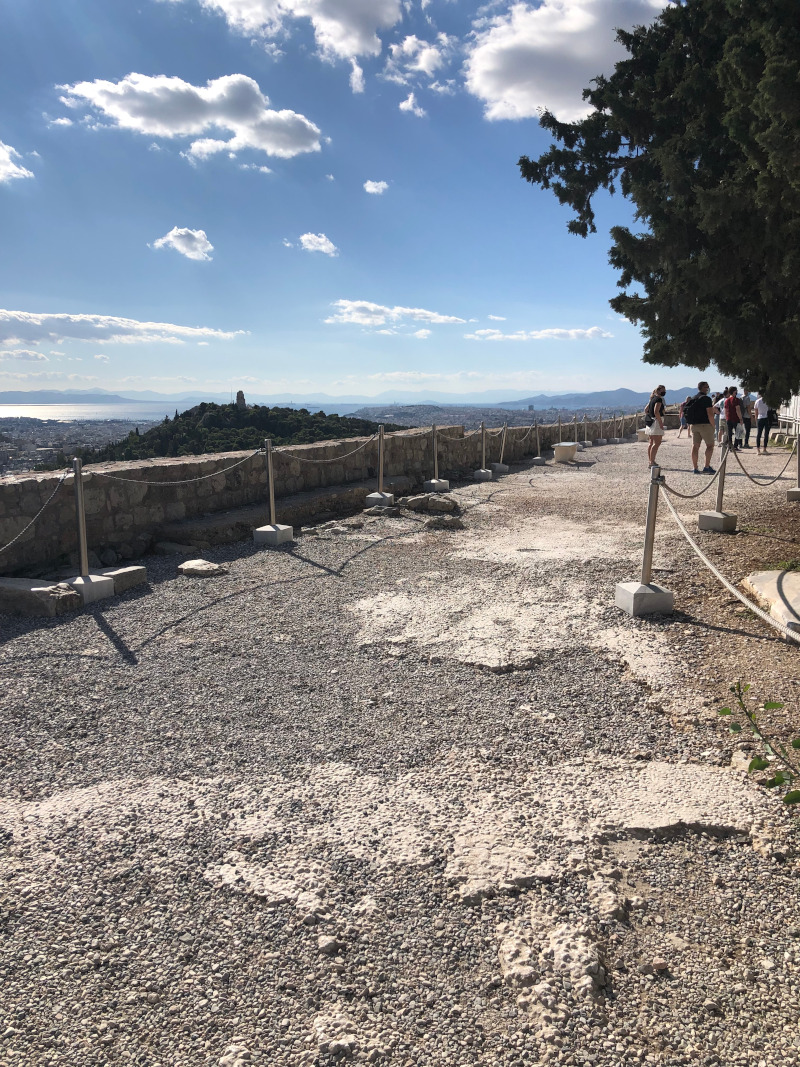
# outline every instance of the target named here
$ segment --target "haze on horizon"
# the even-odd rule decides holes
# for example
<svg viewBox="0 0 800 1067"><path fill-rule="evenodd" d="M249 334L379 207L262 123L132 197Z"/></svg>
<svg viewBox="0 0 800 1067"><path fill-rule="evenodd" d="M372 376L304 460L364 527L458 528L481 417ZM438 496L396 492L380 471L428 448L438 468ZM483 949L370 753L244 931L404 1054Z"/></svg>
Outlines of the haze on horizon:
<svg viewBox="0 0 800 1067"><path fill-rule="evenodd" d="M564 119L583 114L582 87L622 56L613 29L653 21L665 0L505 0L487 5L449 0L310 0L253 0L144 0L137 9L122 0L80 0L43 9L32 0L20 0L6 11L4 62L0 68L0 221L8 253L0 262L4 309L0 309L0 390L79 389L202 393L239 388L261 395L312 394L376 396L388 392L477 394L498 390L515 395L686 385L698 372L644 366L639 332L607 307L616 279L607 262L608 227L632 217L624 200L599 201L598 235L583 241L566 233L566 213L550 194L522 181L515 161L546 149L536 110L547 105Z"/></svg>

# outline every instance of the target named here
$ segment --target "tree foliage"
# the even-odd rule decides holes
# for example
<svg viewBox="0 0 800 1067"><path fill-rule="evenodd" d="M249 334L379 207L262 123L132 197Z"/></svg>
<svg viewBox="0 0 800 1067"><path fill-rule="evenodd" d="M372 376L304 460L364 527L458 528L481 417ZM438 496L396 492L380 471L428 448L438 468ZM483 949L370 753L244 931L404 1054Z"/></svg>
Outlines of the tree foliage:
<svg viewBox="0 0 800 1067"><path fill-rule="evenodd" d="M202 403L172 418L166 417L162 423L140 434L138 428L121 441L95 449L83 449L75 452L85 463L194 455L252 449L262 446L265 438L270 438L274 445L302 444L373 434L378 430L378 424L367 420L299 409L261 406L256 405L242 409L233 404ZM386 425L387 430L404 428Z"/></svg>
<svg viewBox="0 0 800 1067"><path fill-rule="evenodd" d="M611 229L610 263L619 270L620 293L609 302L614 310L640 326L645 339L644 358L647 363L670 366L686 364L703 370L710 364L776 403L797 392L800 381L800 9L796 0L684 0L669 5L652 25L616 34L630 55L583 93L593 110L582 122L562 123L545 110L539 122L559 142L537 160L519 159L522 177L552 191L576 213L567 228L582 237L596 230L591 198L601 189L620 192L634 203L641 233L618 225Z"/></svg>

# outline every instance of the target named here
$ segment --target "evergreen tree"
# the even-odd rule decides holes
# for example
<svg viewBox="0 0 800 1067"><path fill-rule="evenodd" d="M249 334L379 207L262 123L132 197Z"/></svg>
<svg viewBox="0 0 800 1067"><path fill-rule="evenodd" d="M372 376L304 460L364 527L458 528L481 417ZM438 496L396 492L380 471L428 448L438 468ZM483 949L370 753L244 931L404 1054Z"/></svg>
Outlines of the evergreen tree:
<svg viewBox="0 0 800 1067"><path fill-rule="evenodd" d="M596 230L591 198L602 188L614 193L617 188L634 203L642 232L614 226L609 261L618 270L621 293L609 301L613 309L642 328L645 362L668 366L685 364L705 370L711 362L734 381L760 391L775 405L800 387L800 9L797 0L680 0L669 5L651 26L616 33L629 54L608 77L599 76L584 94L593 109L585 120L564 124L545 110L539 122L560 142L535 161L523 156L518 162L523 177L552 191L576 213L567 228L582 237Z"/></svg>

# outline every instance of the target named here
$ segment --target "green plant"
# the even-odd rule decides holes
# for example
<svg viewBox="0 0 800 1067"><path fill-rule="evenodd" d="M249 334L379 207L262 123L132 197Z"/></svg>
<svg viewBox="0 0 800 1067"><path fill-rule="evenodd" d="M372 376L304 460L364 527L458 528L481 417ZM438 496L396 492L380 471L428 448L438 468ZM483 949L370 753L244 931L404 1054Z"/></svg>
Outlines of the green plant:
<svg viewBox="0 0 800 1067"><path fill-rule="evenodd" d="M750 761L748 772L752 774L773 769L775 763L781 765L770 778L762 784L767 788L780 788L789 786L800 778L800 736L790 742L791 754L783 743L769 739L758 719L758 713L748 702L747 695L752 686L738 681L729 687L734 697L734 706L718 708L719 715L733 717L729 727L732 734L741 734L745 723L753 736L763 747L764 755L757 755ZM800 789L790 788L783 797L783 802L788 805L800 804ZM765 701L759 707L764 712L782 709L785 705L781 702Z"/></svg>

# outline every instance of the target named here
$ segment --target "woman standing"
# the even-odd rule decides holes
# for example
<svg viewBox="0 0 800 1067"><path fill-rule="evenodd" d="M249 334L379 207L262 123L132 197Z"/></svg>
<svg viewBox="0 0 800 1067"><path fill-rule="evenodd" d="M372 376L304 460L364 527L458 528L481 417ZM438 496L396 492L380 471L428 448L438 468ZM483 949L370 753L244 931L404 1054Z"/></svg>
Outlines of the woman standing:
<svg viewBox="0 0 800 1067"><path fill-rule="evenodd" d="M666 386L659 385L652 393L645 411L646 433L648 437L648 461L650 467L656 466L656 456L665 432L663 418L665 409L664 404L664 398L666 391Z"/></svg>
<svg viewBox="0 0 800 1067"><path fill-rule="evenodd" d="M717 401L715 407L717 414L715 417L715 425L717 429L717 439L720 444L727 441L728 437L728 432L725 403L729 395L729 388L725 386Z"/></svg>

